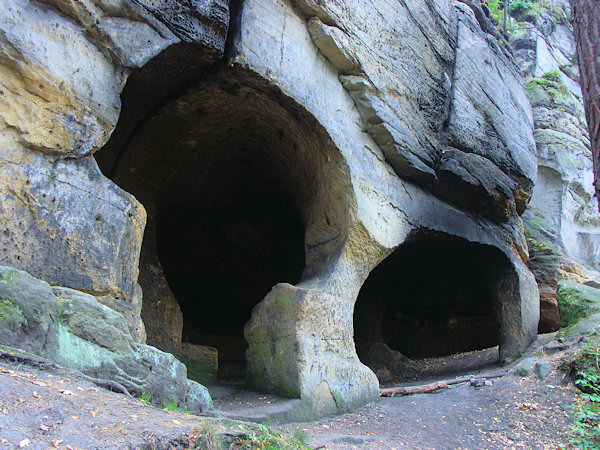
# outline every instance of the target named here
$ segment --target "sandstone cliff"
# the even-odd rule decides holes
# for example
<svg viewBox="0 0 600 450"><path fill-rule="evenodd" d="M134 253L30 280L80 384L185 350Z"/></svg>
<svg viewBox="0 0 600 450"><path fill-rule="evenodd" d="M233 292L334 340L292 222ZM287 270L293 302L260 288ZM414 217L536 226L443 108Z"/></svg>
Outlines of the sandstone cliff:
<svg viewBox="0 0 600 450"><path fill-rule="evenodd" d="M377 396L378 380L369 366L369 349L383 345L396 358L404 345L418 358L437 353L446 336L468 334L469 324L479 320L482 332L470 335L476 346L499 345L501 360L516 357L537 333L540 303L535 279L525 264L528 253L520 216L527 207L538 174L534 119L518 67L478 2L441 0L391 2L351 0L262 0L193 2L130 0L72 0L68 2L9 0L0 13L0 90L0 152L2 240L0 263L21 269L49 283L82 291L124 314L132 337L187 358L214 358L208 346L218 347L220 370L245 371L247 382L256 388L302 398L306 417L353 408ZM391 313L397 320L414 325L434 316L418 333L391 336L397 323L383 321ZM353 309L364 282L383 260L379 288L361 291L363 308ZM459 338L450 351L466 351Z"/></svg>
<svg viewBox="0 0 600 450"><path fill-rule="evenodd" d="M568 2L556 2L553 8L540 4L536 9L520 14L510 30L511 43L522 71L533 112L538 162L538 177L529 206L523 216L526 224L531 259L528 263L536 275L540 288L542 315L539 331L557 330L560 325L557 297L557 284L560 279L569 278L581 282L591 278L588 270L597 271L600 267L600 217L594 195L592 157L579 84L579 70Z"/></svg>

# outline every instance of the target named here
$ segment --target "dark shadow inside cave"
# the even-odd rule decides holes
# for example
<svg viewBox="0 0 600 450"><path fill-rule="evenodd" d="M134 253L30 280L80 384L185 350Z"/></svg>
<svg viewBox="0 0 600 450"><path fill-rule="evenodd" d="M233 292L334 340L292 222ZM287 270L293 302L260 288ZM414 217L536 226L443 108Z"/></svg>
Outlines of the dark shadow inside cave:
<svg viewBox="0 0 600 450"><path fill-rule="evenodd" d="M397 250L373 270L361 289L355 306L354 319L355 342L358 355L362 362L373 369L378 376L390 379L412 378L425 373L426 366L417 361L495 347L499 344L498 306L500 299L497 289L498 281L509 269L506 257L495 247L473 243L458 237L427 231L416 231Z"/></svg>
<svg viewBox="0 0 600 450"><path fill-rule="evenodd" d="M288 194L266 152L259 148L215 148L201 176L194 175L194 182L185 177L174 177L171 185L162 190L165 197L158 210L157 231L157 251L167 280L180 306L183 316L183 342L213 346L219 350L220 377L243 376L246 344L243 337L243 325L249 320L252 309L277 282L298 283L304 266L304 228L294 201ZM192 183L196 199L191 203L183 204L177 201L180 196L172 193L188 189ZM265 140L263 145L268 146L269 142Z"/></svg>

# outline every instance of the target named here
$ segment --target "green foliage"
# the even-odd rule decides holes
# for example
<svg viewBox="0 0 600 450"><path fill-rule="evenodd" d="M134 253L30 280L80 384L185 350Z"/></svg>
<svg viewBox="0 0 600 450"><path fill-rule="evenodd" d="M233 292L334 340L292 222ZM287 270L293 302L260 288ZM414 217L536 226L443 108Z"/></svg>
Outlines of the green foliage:
<svg viewBox="0 0 600 450"><path fill-rule="evenodd" d="M188 413L187 408L179 406L176 400L171 400L167 402L161 400L159 407L164 410L172 412L179 412ZM142 392L141 396L137 398L141 403L148 406L152 406L152 393Z"/></svg>
<svg viewBox="0 0 600 450"><path fill-rule="evenodd" d="M558 83L562 83L562 78L558 69L554 69L542 75L542 78L546 80L551 81Z"/></svg>
<svg viewBox="0 0 600 450"><path fill-rule="evenodd" d="M571 442L576 448L585 449L600 448L600 368L599 364L600 352L600 339L596 334L578 350L569 357L565 364L568 369L575 372L576 376L575 383L583 393L580 400L574 405L572 414L574 423L571 427Z"/></svg>
<svg viewBox="0 0 600 450"><path fill-rule="evenodd" d="M246 448L272 450L285 448L286 449L306 449L310 448L305 443L306 435L295 434L291 437L282 435L280 432L274 430L263 424L258 424L252 428L244 425L240 425L240 429L244 432L246 436L243 441L236 443Z"/></svg>
<svg viewBox="0 0 600 450"><path fill-rule="evenodd" d="M160 404L161 409L172 412L179 412L188 413L188 411L186 407L181 407L179 406L177 401L175 400L169 400L171 401L165 403L163 399Z"/></svg>
<svg viewBox="0 0 600 450"><path fill-rule="evenodd" d="M145 392L144 391L138 399L139 401L145 405L150 406L151 404L151 399L152 395L149 393Z"/></svg>
<svg viewBox="0 0 600 450"><path fill-rule="evenodd" d="M521 17L528 13L535 13L535 10L539 7L539 2L534 0L511 0L509 4L509 14L513 17Z"/></svg>
<svg viewBox="0 0 600 450"><path fill-rule="evenodd" d="M510 0L508 11L510 17L514 17L518 19L523 19L526 15L528 20L532 20L535 15L539 12L541 6L539 0ZM504 0L487 0L487 6L490 12L491 17L498 27L502 27L504 20Z"/></svg>
<svg viewBox="0 0 600 450"><path fill-rule="evenodd" d="M504 19L503 1L499 0L488 0L487 4L488 10L489 8L491 18L495 21L498 27L503 21Z"/></svg>

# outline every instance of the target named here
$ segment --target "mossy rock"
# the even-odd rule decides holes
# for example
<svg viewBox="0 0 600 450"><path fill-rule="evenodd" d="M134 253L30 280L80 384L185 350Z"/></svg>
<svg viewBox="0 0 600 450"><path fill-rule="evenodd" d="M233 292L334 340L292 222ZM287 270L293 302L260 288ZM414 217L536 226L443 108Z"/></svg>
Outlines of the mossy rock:
<svg viewBox="0 0 600 450"><path fill-rule="evenodd" d="M27 324L27 320L23 314L19 306L10 301L11 300L0 299L0 328L6 329L14 332L15 331L22 326Z"/></svg>
<svg viewBox="0 0 600 450"><path fill-rule="evenodd" d="M180 356L179 359L187 368L187 375L188 379L204 384L216 384L218 381L218 377L213 365L206 361L197 360Z"/></svg>
<svg viewBox="0 0 600 450"><path fill-rule="evenodd" d="M567 280L564 280L558 283L557 297L561 319L561 326L566 327L572 326L587 317L600 311L600 289L595 288Z"/></svg>

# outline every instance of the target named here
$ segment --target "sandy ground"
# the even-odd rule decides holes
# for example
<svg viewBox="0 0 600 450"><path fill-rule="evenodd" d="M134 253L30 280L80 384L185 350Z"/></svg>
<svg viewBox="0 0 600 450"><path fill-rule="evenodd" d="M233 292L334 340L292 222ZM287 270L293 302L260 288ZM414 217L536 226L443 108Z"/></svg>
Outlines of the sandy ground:
<svg viewBox="0 0 600 450"><path fill-rule="evenodd" d="M555 373L543 381L532 377L524 379L513 376L508 376L495 380L494 385L477 388L465 384L432 393L383 398L352 413L307 424L290 424L283 427L288 433L300 429L310 436L309 442L313 448L323 447L331 449L348 448L388 449L393 448L463 448L467 449L502 448L554 449L562 446L569 447L568 431L571 423L569 406L575 401L576 391L572 385L563 381L561 373Z"/></svg>

